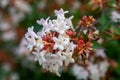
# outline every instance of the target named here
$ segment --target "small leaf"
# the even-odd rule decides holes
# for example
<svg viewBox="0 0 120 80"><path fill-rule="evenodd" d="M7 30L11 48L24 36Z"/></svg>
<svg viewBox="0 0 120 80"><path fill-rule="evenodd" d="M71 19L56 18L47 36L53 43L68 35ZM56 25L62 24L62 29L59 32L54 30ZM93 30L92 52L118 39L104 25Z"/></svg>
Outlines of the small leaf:
<svg viewBox="0 0 120 80"><path fill-rule="evenodd" d="M108 26L109 28L109 24L110 20L108 16L104 11L102 14L101 21L100 22L102 26L101 26L100 30L102 31L106 29Z"/></svg>
<svg viewBox="0 0 120 80"><path fill-rule="evenodd" d="M93 44L92 48L102 48L102 47L98 42L94 41L92 42Z"/></svg>

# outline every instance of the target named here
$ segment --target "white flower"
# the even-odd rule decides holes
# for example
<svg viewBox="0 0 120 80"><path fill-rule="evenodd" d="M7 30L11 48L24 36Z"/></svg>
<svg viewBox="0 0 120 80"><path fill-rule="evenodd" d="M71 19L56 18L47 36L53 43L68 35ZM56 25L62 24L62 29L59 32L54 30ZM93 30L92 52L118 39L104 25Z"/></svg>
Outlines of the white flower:
<svg viewBox="0 0 120 80"><path fill-rule="evenodd" d="M100 73L98 67L98 65L90 63L88 67L88 69L90 72L90 76L88 76L92 79L90 80L100 80L100 76L101 78Z"/></svg>
<svg viewBox="0 0 120 80"><path fill-rule="evenodd" d="M114 11L112 11L111 16L112 21L114 22L118 22L119 19L120 21L120 14L118 12Z"/></svg>
<svg viewBox="0 0 120 80"><path fill-rule="evenodd" d="M43 32L41 31L39 32L37 32L38 37L43 37Z"/></svg>
<svg viewBox="0 0 120 80"><path fill-rule="evenodd" d="M43 28L46 27L44 28L48 28L48 24L49 16L45 21L43 18L39 20L37 20L37 22L38 24L43 26Z"/></svg>
<svg viewBox="0 0 120 80"><path fill-rule="evenodd" d="M71 63L74 63L75 61L72 57L73 52L62 52L62 53L66 58L65 62L65 66L67 66Z"/></svg>
<svg viewBox="0 0 120 80"><path fill-rule="evenodd" d="M27 47L31 52L36 43L35 40L31 39L28 38L27 40L28 44Z"/></svg>
<svg viewBox="0 0 120 80"><path fill-rule="evenodd" d="M50 62L46 62L42 65L43 69L45 69L51 72L56 74L56 75L60 76L59 71L59 66L60 68L59 64L56 63L54 64Z"/></svg>
<svg viewBox="0 0 120 80"><path fill-rule="evenodd" d="M83 29L83 33L86 35L88 31L86 28L84 31Z"/></svg>
<svg viewBox="0 0 120 80"><path fill-rule="evenodd" d="M69 28L71 27L66 24L68 23L63 20L53 20L53 23L55 27L54 26L54 30L61 34L64 34L66 30L71 29Z"/></svg>
<svg viewBox="0 0 120 80"><path fill-rule="evenodd" d="M106 57L104 50L105 49L95 49L95 56L98 57L99 56L103 58L107 58Z"/></svg>
<svg viewBox="0 0 120 80"><path fill-rule="evenodd" d="M55 73L59 76L60 76L59 71L60 67L64 66L63 65L63 60L65 60L65 57L61 55L61 52L59 52L55 54L49 53L48 52L45 56L46 61L43 63L42 67L45 69L50 71L51 72Z"/></svg>
<svg viewBox="0 0 120 80"><path fill-rule="evenodd" d="M66 19L65 18L64 14L69 12L67 11L65 11L62 9L58 10L55 10L55 14L57 17L57 19L62 20Z"/></svg>
<svg viewBox="0 0 120 80"><path fill-rule="evenodd" d="M88 71L83 67L77 64L74 64L72 68L73 75L76 76L77 79L80 80L82 79L87 80L87 79L89 75Z"/></svg>
<svg viewBox="0 0 120 80"><path fill-rule="evenodd" d="M37 22L38 24L43 26L42 31L44 31L44 33L47 32L51 32L49 31L53 30L53 28L54 24L52 22L49 18L49 16L45 21L43 18L39 20L37 20Z"/></svg>
<svg viewBox="0 0 120 80"><path fill-rule="evenodd" d="M63 50L65 45L68 45L70 41L69 38L70 37L64 37L66 36L59 35L58 38L54 37L53 36L54 43L55 41L54 49L58 49L57 48L61 50Z"/></svg>
<svg viewBox="0 0 120 80"><path fill-rule="evenodd" d="M71 29L69 28L73 29L73 28L71 20L73 17L73 16L67 19L65 16L65 13L68 13L68 11L63 11L63 9L59 9L61 10L55 10L55 14L57 17L57 19L52 20L52 21L54 25L54 29L52 30L54 30L61 34L64 34L66 30Z"/></svg>
<svg viewBox="0 0 120 80"><path fill-rule="evenodd" d="M33 26L30 28L28 28L28 31L25 35L26 40L27 38L28 43L27 48L31 51L34 45L35 46L36 45L36 41L34 41L38 38L37 34L33 31Z"/></svg>
<svg viewBox="0 0 120 80"><path fill-rule="evenodd" d="M75 48L77 46L72 42L69 43L69 44L65 46L66 51L72 51L72 53Z"/></svg>
<svg viewBox="0 0 120 80"><path fill-rule="evenodd" d="M45 34L45 32L56 31L61 34L64 34L66 30L71 29L69 28L73 29L73 26L71 20L73 17L72 15L71 17L67 19L67 17L66 19L64 14L69 12L67 11L63 11L63 9L59 9L61 10L55 10L55 14L57 17L57 19L51 20L50 21L49 16L45 21L43 18L39 20L37 20L37 22L38 24L43 26L42 32L43 30Z"/></svg>
<svg viewBox="0 0 120 80"><path fill-rule="evenodd" d="M106 60L102 62L101 61L99 65L100 75L101 77L105 76L106 71L107 72L109 65L109 64Z"/></svg>
<svg viewBox="0 0 120 80"><path fill-rule="evenodd" d="M65 20L68 26L70 26L71 29L74 30L73 26L72 21L73 16L69 17L69 18Z"/></svg>
<svg viewBox="0 0 120 80"><path fill-rule="evenodd" d="M38 51L32 53L36 56L35 57L34 60L37 61L39 61L39 64L42 65L44 61L45 63L46 60L44 56L46 53L46 51L39 52L39 51L40 50L36 49Z"/></svg>
<svg viewBox="0 0 120 80"><path fill-rule="evenodd" d="M28 28L28 31L25 35L26 40L27 38L31 38L34 39L38 37L34 31L32 30L34 29L33 26L30 28Z"/></svg>

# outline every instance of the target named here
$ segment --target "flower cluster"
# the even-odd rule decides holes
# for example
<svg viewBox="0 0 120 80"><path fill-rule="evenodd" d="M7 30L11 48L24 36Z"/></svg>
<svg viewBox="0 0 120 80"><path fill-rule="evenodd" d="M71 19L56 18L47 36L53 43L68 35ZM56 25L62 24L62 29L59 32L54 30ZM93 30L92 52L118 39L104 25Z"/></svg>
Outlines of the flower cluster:
<svg viewBox="0 0 120 80"><path fill-rule="evenodd" d="M45 69L51 72L55 73L59 76L60 76L59 71L60 68L64 65L64 66L68 66L69 64L74 62L74 59L72 58L74 49L76 46L73 42L73 41L70 40L70 36L73 35L73 28L72 23L71 21L72 17L68 18L66 18L64 14L69 12L67 11L63 11L63 9L60 9L58 12L56 9L55 14L57 17L57 19L50 20L48 17L46 20L42 19L38 20L37 21L38 24L43 26L42 31L40 32L35 33L33 30L33 26L30 28L28 28L28 32L25 34L25 38L26 38L28 43L27 47L35 56L34 60L37 61L39 61L39 64L42 65L43 69Z"/></svg>
<svg viewBox="0 0 120 80"><path fill-rule="evenodd" d="M91 57L91 60L87 61L86 65L82 66L77 64L74 64L72 68L73 75L76 76L77 79L79 80L83 79L84 80L92 79L90 80L99 80L106 75L107 69L108 71L109 64L107 60L106 56L104 52L104 49L98 49L94 50L95 52L94 57ZM101 60L96 59L98 58L101 58ZM98 61L97 62L97 63L94 62Z"/></svg>
<svg viewBox="0 0 120 80"><path fill-rule="evenodd" d="M95 20L93 17L94 16L90 16L86 17L88 16L83 16L82 20L80 20L78 24L79 24L79 27L85 27L83 26L87 27L91 27L93 23Z"/></svg>
<svg viewBox="0 0 120 80"><path fill-rule="evenodd" d="M92 23L96 20L91 16L84 16L80 21L76 30L75 28L74 30L71 19L74 17L72 16L68 18L65 17L65 13L68 13L68 11L63 11L63 9L59 9L61 10L55 10L55 14L57 17L57 19L53 19L52 21L49 17L45 20L43 18L37 21L38 24L43 26L42 30L36 33L33 30L34 27L28 28L28 32L25 34L25 38L27 41L27 48L35 55L34 60L39 62L39 63L42 67L42 68L54 73L55 73L59 76L60 76L59 71L62 67L63 66L67 66L71 63L73 63L78 60L78 61L85 62L90 56L92 52L92 45L93 47L92 41L100 39L98 37L98 35L99 31L95 29L92 25ZM78 58L81 57L81 59Z"/></svg>

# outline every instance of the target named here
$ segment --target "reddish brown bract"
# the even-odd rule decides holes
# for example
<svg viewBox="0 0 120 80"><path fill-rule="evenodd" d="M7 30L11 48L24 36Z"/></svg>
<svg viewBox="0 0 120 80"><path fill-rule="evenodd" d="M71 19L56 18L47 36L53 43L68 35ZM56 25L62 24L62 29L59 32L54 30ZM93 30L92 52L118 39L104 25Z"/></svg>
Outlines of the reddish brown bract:
<svg viewBox="0 0 120 80"><path fill-rule="evenodd" d="M79 27L91 27L93 23L95 20L93 17L94 16L90 16L86 17L88 16L83 16L81 20L79 21L78 26Z"/></svg>

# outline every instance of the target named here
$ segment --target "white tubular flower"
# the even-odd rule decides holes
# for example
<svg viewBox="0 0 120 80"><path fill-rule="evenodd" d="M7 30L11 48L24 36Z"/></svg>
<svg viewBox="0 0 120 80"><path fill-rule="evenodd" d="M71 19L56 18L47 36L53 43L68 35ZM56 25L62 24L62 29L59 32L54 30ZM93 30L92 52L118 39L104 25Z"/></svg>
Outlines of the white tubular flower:
<svg viewBox="0 0 120 80"><path fill-rule="evenodd" d="M70 29L70 28L74 29L73 28L71 20L73 17L73 16L67 19L66 19L64 14L69 12L67 11L63 11L63 9L59 9L61 10L56 11L58 10L55 10L55 14L57 17L57 19L51 20L50 21L49 16L45 21L43 18L39 20L37 20L37 22L38 24L43 26L42 32L43 31L45 32L56 31L61 34L64 34L66 30Z"/></svg>
<svg viewBox="0 0 120 80"><path fill-rule="evenodd" d="M38 24L43 26L42 31L44 31L44 34L46 32L50 32L53 28L54 25L50 19L49 18L51 17L48 17L45 21L43 18L39 20L37 20L37 22Z"/></svg>
<svg viewBox="0 0 120 80"><path fill-rule="evenodd" d="M72 42L69 43L69 44L65 46L66 51L71 51L72 53L75 48L77 46Z"/></svg>
<svg viewBox="0 0 120 80"><path fill-rule="evenodd" d="M45 56L46 60L47 61L43 63L42 67L45 69L49 70L51 72L55 73L59 76L60 76L59 71L60 67L64 66L63 65L63 60L65 60L65 57L60 54L62 53L59 52L55 54L49 53L48 52Z"/></svg>
<svg viewBox="0 0 120 80"><path fill-rule="evenodd" d="M43 28L47 28L48 27L48 23L49 17L45 20L43 18L39 20L37 20L37 22L38 24L43 26Z"/></svg>
<svg viewBox="0 0 120 80"><path fill-rule="evenodd" d="M77 64L74 64L72 68L73 75L76 76L77 79L79 80L84 79L82 80L87 80L89 75L88 71L83 67Z"/></svg>
<svg viewBox="0 0 120 80"><path fill-rule="evenodd" d="M33 38L33 39L38 37L34 31L32 30L34 29L33 26L30 28L28 28L28 31L25 35L26 40L28 38Z"/></svg>
<svg viewBox="0 0 120 80"><path fill-rule="evenodd" d="M36 43L35 40L31 39L28 38L27 40L28 44L27 47L31 52Z"/></svg>
<svg viewBox="0 0 120 80"><path fill-rule="evenodd" d="M66 19L65 18L64 14L69 12L67 11L65 11L62 9L58 10L55 10L55 14L57 17L57 19L62 20Z"/></svg>
<svg viewBox="0 0 120 80"><path fill-rule="evenodd" d="M61 34L64 34L66 30L70 29L70 25L69 27L66 22L63 20L53 20L53 23L55 27L54 26L54 30Z"/></svg>
<svg viewBox="0 0 120 80"><path fill-rule="evenodd" d="M61 34L64 34L66 30L70 29L70 28L74 29L73 28L71 20L73 17L67 18L69 19L65 18L65 15L64 14L69 12L67 11L63 11L63 9L59 9L61 10L56 11L58 10L55 10L55 14L57 17L57 19L56 20L52 20L52 21L54 25L54 29L52 30L54 30Z"/></svg>
<svg viewBox="0 0 120 80"><path fill-rule="evenodd" d="M72 57L73 52L62 52L62 53L66 58L65 62L65 66L67 66L71 63L74 63L75 61Z"/></svg>
<svg viewBox="0 0 120 80"><path fill-rule="evenodd" d="M27 38L28 43L27 48L31 51L33 47L34 45L35 47L36 43L35 39L38 38L38 37L34 31L33 30L33 26L30 28L28 28L28 31L25 35L26 40Z"/></svg>
<svg viewBox="0 0 120 80"><path fill-rule="evenodd" d="M49 70L50 72L54 73L58 76L60 76L59 71L59 64L55 63L57 64L54 64L50 62L47 62L47 61L42 65L43 69Z"/></svg>
<svg viewBox="0 0 120 80"><path fill-rule="evenodd" d="M73 26L72 21L73 16L69 17L69 18L64 21L66 21L68 26L70 26L71 29L74 30Z"/></svg>
<svg viewBox="0 0 120 80"><path fill-rule="evenodd" d="M61 50L64 50L64 46L69 44L70 40L69 41L69 37L64 37L66 36L59 35L58 38L54 37L53 36L54 43L55 41L54 49L58 49L57 48Z"/></svg>
<svg viewBox="0 0 120 80"><path fill-rule="evenodd" d="M40 51L42 52L38 51L41 49L37 48L36 47L36 52L33 52L33 53L35 56L34 60L37 61L39 61L39 64L42 65L42 63L46 61L46 60L44 56L46 53L46 51Z"/></svg>

